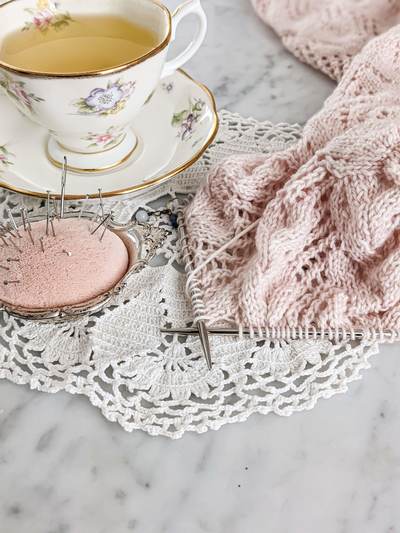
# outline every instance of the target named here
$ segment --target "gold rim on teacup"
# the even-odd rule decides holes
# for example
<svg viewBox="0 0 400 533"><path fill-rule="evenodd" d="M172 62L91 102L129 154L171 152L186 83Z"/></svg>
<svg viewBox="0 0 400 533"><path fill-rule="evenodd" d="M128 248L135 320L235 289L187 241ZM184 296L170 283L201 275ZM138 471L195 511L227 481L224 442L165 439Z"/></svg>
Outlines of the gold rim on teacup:
<svg viewBox="0 0 400 533"><path fill-rule="evenodd" d="M169 9L157 0L146 0L157 7L166 14L168 27L166 35L162 41L155 47L145 54L131 61L105 69L101 69L83 72L61 73L52 73L19 68L11 65L0 60L0 67L1 67L11 72L35 77L54 78L73 78L99 76L104 76L116 73L121 72L133 66L143 62L160 52L167 47L171 40L172 36L172 16L176 14L181 7L180 5L172 15ZM8 1L0 5L0 18L1 16L2 9L10 4L19 1L17 0L8 0Z"/></svg>

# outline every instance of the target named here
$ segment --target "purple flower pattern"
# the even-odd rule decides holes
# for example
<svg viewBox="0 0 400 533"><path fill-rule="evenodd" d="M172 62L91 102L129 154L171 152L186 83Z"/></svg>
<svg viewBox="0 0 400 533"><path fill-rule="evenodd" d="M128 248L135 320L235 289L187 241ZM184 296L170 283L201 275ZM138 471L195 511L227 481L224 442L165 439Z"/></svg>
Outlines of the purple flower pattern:
<svg viewBox="0 0 400 533"><path fill-rule="evenodd" d="M203 114L203 111L205 107L205 102L200 99L189 100L188 108L174 114L172 120L172 126L178 127L178 136L183 142L191 138L195 130L195 126L200 120Z"/></svg>
<svg viewBox="0 0 400 533"><path fill-rule="evenodd" d="M80 100L74 102L78 114L87 115L92 115L105 116L118 113L124 108L135 88L135 82L133 81L125 83L120 79L116 81L108 83L106 88L96 88L91 91L87 97L78 99Z"/></svg>

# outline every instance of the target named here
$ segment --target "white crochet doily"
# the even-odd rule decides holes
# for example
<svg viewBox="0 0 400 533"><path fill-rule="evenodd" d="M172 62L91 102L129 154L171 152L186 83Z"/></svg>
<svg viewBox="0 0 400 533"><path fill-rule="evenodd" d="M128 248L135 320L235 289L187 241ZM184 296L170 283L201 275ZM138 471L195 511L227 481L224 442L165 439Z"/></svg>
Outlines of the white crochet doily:
<svg viewBox="0 0 400 533"><path fill-rule="evenodd" d="M83 394L111 421L116 421L126 430L141 429L150 434L179 438L187 431L203 432L246 419L253 413L274 413L286 416L314 406L319 398L328 398L337 393L346 391L349 383L360 377L360 371L369 367L368 358L378 350L376 344L321 341L265 342L257 340L213 337L211 341L214 365L212 371L208 371L198 339L160 335L160 326L187 326L192 318L192 310L184 292L185 278L179 263L179 254L176 249L176 234L166 218L153 220L171 229L170 235L153 265L146 268L134 278L116 306L74 322L54 325L26 322L0 313L0 377L18 384L28 384L33 389L51 393L64 390L72 394ZM119 219L126 220L134 215L139 206L152 209L167 205L175 209L206 175L210 165L236 152L269 152L285 148L299 137L301 130L297 125L262 123L223 111L220 115L221 125L218 139L197 164L165 185L139 198L108 202ZM40 209L40 200L22 198L3 190L0 194L0 214L6 218L6 208L14 208L23 202L30 208Z"/></svg>

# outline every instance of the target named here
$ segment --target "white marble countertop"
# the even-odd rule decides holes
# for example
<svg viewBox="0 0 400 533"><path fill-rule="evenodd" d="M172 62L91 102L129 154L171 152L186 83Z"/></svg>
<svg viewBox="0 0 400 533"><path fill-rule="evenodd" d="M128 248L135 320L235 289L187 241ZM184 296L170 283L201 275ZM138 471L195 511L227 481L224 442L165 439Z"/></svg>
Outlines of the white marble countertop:
<svg viewBox="0 0 400 533"><path fill-rule="evenodd" d="M118 425L107 422L86 399L61 393L52 396L2 381L0 385L0 533L7 533L303 533L394 533L400 531L400 448L400 387L399 346L394 345L382 349L361 381L352 385L348 394L321 401L314 410L285 418L253 415L246 423L227 426L218 431L200 435L189 435L178 441L150 437L141 432L125 433ZM283 49L278 39L256 19L248 0L202 0L211 22L206 44L187 70L215 91L219 105L259 119L303 123L316 111L333 88L333 83L300 63Z"/></svg>

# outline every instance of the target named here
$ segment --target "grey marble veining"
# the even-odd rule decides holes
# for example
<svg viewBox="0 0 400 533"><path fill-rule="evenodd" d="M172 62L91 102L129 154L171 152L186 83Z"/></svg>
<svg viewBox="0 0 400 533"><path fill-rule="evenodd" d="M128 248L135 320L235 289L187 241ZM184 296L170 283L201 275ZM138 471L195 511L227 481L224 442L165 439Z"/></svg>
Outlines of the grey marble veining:
<svg viewBox="0 0 400 533"><path fill-rule="evenodd" d="M188 435L179 441L150 437L140 432L127 434L119 426L109 423L83 398L61 393L52 396L0 381L0 533L396 533L400 531L400 447L400 383L399 346L386 347L372 360L373 368L364 373L363 380L352 385L348 394L321 402L312 411L287 418L254 416L245 423L230 426L202 435ZM257 20L247 0L202 0L210 18L210 30L206 45L187 69L215 91L219 105L264 120L304 123L318 109L333 87L332 82L293 59L282 47L278 39Z"/></svg>
<svg viewBox="0 0 400 533"><path fill-rule="evenodd" d="M289 53L285 50L277 36L260 21L250 6L250 0L203 0L202 3L207 12L209 23L209 33L205 44L188 67L190 72L209 86L215 93L219 106L238 112L245 116L253 116L259 120L268 120L275 123L280 122L303 123L320 109L322 103L331 92L334 86L333 82L318 72L300 63ZM173 5L179 3L174 0Z"/></svg>

